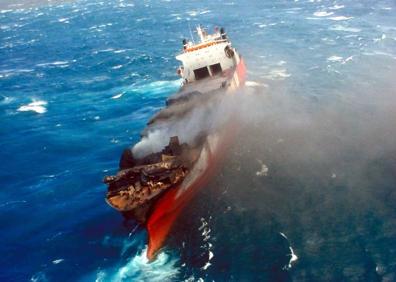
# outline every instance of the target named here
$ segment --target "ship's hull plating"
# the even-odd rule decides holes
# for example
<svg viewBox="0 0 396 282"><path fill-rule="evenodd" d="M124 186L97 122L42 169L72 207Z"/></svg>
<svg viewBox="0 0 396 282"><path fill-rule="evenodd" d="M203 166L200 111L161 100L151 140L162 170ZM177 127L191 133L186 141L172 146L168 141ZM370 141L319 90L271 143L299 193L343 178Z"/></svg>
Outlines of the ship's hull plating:
<svg viewBox="0 0 396 282"><path fill-rule="evenodd" d="M206 144L203 148L196 165L187 178L178 186L167 191L154 203L147 221L146 225L148 233L148 247L147 256L149 260L153 260L163 245L175 221L184 208L198 191L200 187L206 186L208 182L215 174L219 165L224 158L231 141L236 133L234 123L231 119L223 130L208 136ZM244 62L241 57L235 70L232 75L229 91L234 91L245 84L246 70Z"/></svg>

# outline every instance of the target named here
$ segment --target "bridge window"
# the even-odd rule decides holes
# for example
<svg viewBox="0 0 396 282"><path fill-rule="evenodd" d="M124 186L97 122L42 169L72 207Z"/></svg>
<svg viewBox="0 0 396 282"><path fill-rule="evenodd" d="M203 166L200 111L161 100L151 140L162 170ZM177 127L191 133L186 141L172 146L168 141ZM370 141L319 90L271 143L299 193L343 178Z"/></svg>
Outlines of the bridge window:
<svg viewBox="0 0 396 282"><path fill-rule="evenodd" d="M215 64L211 65L210 64L210 69L213 76L217 75L222 73L222 69L220 63Z"/></svg>
<svg viewBox="0 0 396 282"><path fill-rule="evenodd" d="M196 80L204 79L205 78L210 76L209 71L207 67L201 67L203 68L195 69L194 72Z"/></svg>

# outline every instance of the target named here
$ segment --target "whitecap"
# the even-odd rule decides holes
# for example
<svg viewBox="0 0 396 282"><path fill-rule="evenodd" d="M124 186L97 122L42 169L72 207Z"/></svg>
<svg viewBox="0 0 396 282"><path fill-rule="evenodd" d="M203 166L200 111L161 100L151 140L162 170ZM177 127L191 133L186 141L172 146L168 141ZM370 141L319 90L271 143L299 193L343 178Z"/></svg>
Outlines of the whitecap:
<svg viewBox="0 0 396 282"><path fill-rule="evenodd" d="M340 25L334 25L329 28L329 30L338 31L352 32L355 33L361 32L361 29L352 27L347 27Z"/></svg>
<svg viewBox="0 0 396 282"><path fill-rule="evenodd" d="M53 66L57 66L68 65L69 63L69 61L54 61L56 62L42 63L35 65L39 67Z"/></svg>
<svg viewBox="0 0 396 282"><path fill-rule="evenodd" d="M343 64L347 63L349 61L353 60L353 56L350 56L346 58L342 63Z"/></svg>
<svg viewBox="0 0 396 282"><path fill-rule="evenodd" d="M64 261L64 259L55 259L57 260L53 260L52 263L54 264L58 264Z"/></svg>
<svg viewBox="0 0 396 282"><path fill-rule="evenodd" d="M338 56L334 55L332 56L327 58L327 61L332 62L339 62L343 60L343 57Z"/></svg>
<svg viewBox="0 0 396 282"><path fill-rule="evenodd" d="M24 200L20 200L18 201L10 201L0 204L0 208L10 205L19 204L26 203L28 202Z"/></svg>
<svg viewBox="0 0 396 282"><path fill-rule="evenodd" d="M0 28L2 30L6 30L11 29L11 26L7 25L1 25Z"/></svg>
<svg viewBox="0 0 396 282"><path fill-rule="evenodd" d="M118 99L122 97L124 93L124 92L117 94L111 97L113 99Z"/></svg>
<svg viewBox="0 0 396 282"><path fill-rule="evenodd" d="M257 87L261 85L260 83L253 81L246 81L245 84L246 86L251 87Z"/></svg>
<svg viewBox="0 0 396 282"><path fill-rule="evenodd" d="M267 176L268 174L269 168L263 163L261 162L263 161L259 161L261 165L260 170L259 170L256 172L256 176Z"/></svg>
<svg viewBox="0 0 396 282"><path fill-rule="evenodd" d="M14 11L11 9L3 9L5 10L0 10L1 15L2 14L7 13Z"/></svg>
<svg viewBox="0 0 396 282"><path fill-rule="evenodd" d="M108 48L106 49L98 50L93 52L93 54L103 53L107 52L111 52L115 50L112 48Z"/></svg>
<svg viewBox="0 0 396 282"><path fill-rule="evenodd" d="M280 235L286 239L288 239L286 235L284 233L280 232Z"/></svg>
<svg viewBox="0 0 396 282"><path fill-rule="evenodd" d="M65 23L69 23L69 18L62 18L58 19L58 22Z"/></svg>
<svg viewBox="0 0 396 282"><path fill-rule="evenodd" d="M45 101L34 101L26 105L24 105L18 108L17 111L22 112L29 111L33 111L37 113L42 114L46 112L47 110L45 106L47 105L47 102Z"/></svg>
<svg viewBox="0 0 396 282"><path fill-rule="evenodd" d="M31 282L44 282L49 281L45 273L46 272L41 271L39 272L34 274L30 279Z"/></svg>
<svg viewBox="0 0 396 282"><path fill-rule="evenodd" d="M203 267L200 268L203 270L204 270L208 269L211 265L210 261L213 259L214 255L214 254L212 251L213 244L210 242L209 241L211 237L209 234L211 233L211 229L209 227L208 221L205 220L205 218L201 218L201 222L202 224L198 229L198 230L203 232L200 234L202 235L204 243L204 245L200 247L208 251L208 260ZM211 218L212 217L209 217L209 221Z"/></svg>
<svg viewBox="0 0 396 282"><path fill-rule="evenodd" d="M0 100L0 104L6 105L9 104L14 100L15 100L15 98L1 95L2 99Z"/></svg>
<svg viewBox="0 0 396 282"><path fill-rule="evenodd" d="M287 70L285 69L274 69L270 71L268 75L264 75L263 77L268 79L275 80L282 80L291 76L291 74L287 73Z"/></svg>
<svg viewBox="0 0 396 282"><path fill-rule="evenodd" d="M336 10L341 9L345 7L344 5L336 5L338 4L335 5L331 7L328 8L331 10Z"/></svg>
<svg viewBox="0 0 396 282"><path fill-rule="evenodd" d="M321 11L317 11L313 13L314 16L319 17L325 17L335 14L332 12Z"/></svg>
<svg viewBox="0 0 396 282"><path fill-rule="evenodd" d="M198 15L198 12L196 11L188 11L187 14L192 17L194 17Z"/></svg>
<svg viewBox="0 0 396 282"><path fill-rule="evenodd" d="M386 34L381 34L383 35L379 38L375 38L373 41L376 43L386 39Z"/></svg>
<svg viewBox="0 0 396 282"><path fill-rule="evenodd" d="M298 256L295 254L293 249L292 248L288 238L287 237L284 233L280 232L278 233L288 241L289 245L290 255L289 253L290 259L288 265L284 267L284 269L288 269L287 270L292 268L292 264L296 261L298 260Z"/></svg>
<svg viewBox="0 0 396 282"><path fill-rule="evenodd" d="M338 21L349 20L353 18L353 17L340 16L337 16L333 17L329 17L330 20Z"/></svg>
<svg viewBox="0 0 396 282"><path fill-rule="evenodd" d="M290 245L289 248L291 253L290 256L291 256L288 266L289 270L292 266L292 263L298 260L298 256L294 253L294 251Z"/></svg>
<svg viewBox="0 0 396 282"><path fill-rule="evenodd" d="M319 17L307 17L304 19L311 20L321 20L321 18Z"/></svg>
<svg viewBox="0 0 396 282"><path fill-rule="evenodd" d="M211 12L211 10L204 10L203 12L202 10L199 14L201 15L206 14Z"/></svg>
<svg viewBox="0 0 396 282"><path fill-rule="evenodd" d="M206 264L200 269L205 270L210 266L211 266L211 263L210 262L206 262Z"/></svg>
<svg viewBox="0 0 396 282"><path fill-rule="evenodd" d="M123 65L117 65L115 66L114 66L110 69L115 69L113 70L118 69L119 69L123 67Z"/></svg>
<svg viewBox="0 0 396 282"><path fill-rule="evenodd" d="M115 54L122 53L126 52L128 50L124 49L119 49L121 50L115 50L114 52Z"/></svg>

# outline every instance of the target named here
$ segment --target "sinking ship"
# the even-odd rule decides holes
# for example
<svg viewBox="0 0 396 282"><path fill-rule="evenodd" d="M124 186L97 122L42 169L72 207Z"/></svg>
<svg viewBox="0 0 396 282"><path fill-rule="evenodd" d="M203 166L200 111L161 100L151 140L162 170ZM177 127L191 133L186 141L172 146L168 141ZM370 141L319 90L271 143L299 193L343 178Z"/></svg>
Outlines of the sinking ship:
<svg viewBox="0 0 396 282"><path fill-rule="evenodd" d="M215 127L210 130L200 132L188 140L181 140L176 134L172 136L173 132L168 132L170 137L166 146L155 152L151 152L142 156L135 155L133 150L129 148L124 151L120 159L119 172L113 176L105 176L104 181L108 186L106 200L109 205L120 212L126 217L134 219L147 228L148 234L148 245L147 256L149 260L153 260L158 252L162 247L176 219L198 190L206 185L210 178L216 173L216 169L226 154L227 147L235 132L231 116L221 127ZM166 106L151 118L142 134L142 139L146 138L148 134L157 128L167 126L176 120L185 119L197 108L205 108L217 101L236 95L238 89L245 84L246 69L243 58L232 45L224 29L215 29L211 35L203 27L197 26L198 42L183 40L181 52L175 58L182 63L177 69L177 74L182 78L182 84L178 92L170 96L166 101Z"/></svg>

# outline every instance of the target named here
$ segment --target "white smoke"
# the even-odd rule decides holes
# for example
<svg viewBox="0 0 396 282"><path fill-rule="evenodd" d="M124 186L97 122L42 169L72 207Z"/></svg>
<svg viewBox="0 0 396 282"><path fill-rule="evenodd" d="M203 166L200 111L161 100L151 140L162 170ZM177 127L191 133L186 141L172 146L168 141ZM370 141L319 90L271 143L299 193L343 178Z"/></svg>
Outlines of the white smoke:
<svg viewBox="0 0 396 282"><path fill-rule="evenodd" d="M161 151L169 142L170 137L174 136L178 136L180 142L183 143L185 142L191 144L197 136L203 133L208 134L213 131L224 125L225 122L230 119L230 116L235 110L236 101L241 93L235 93L235 95L231 94L223 95L225 96L212 99L204 103L198 101L194 102L191 111L187 114L181 117L176 117L168 119L165 121L160 121L149 127L146 135L134 146L132 150L135 156L139 158L148 155L148 154Z"/></svg>

